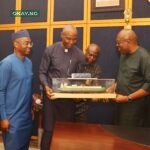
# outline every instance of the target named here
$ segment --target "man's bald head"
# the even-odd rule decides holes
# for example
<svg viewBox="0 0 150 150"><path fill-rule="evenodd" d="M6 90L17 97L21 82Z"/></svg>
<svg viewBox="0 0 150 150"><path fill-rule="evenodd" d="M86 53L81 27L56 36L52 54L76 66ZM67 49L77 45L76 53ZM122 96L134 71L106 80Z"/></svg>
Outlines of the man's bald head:
<svg viewBox="0 0 150 150"><path fill-rule="evenodd" d="M137 42L137 36L135 32L133 30L129 29L123 29L118 33L117 38L118 38L122 40L129 40L135 42Z"/></svg>
<svg viewBox="0 0 150 150"><path fill-rule="evenodd" d="M119 51L123 54L127 54L135 52L138 46L137 40L137 36L135 32L133 30L129 29L122 29L117 35L116 42L116 46L117 46Z"/></svg>
<svg viewBox="0 0 150 150"><path fill-rule="evenodd" d="M94 43L93 43L89 45L86 50L85 55L86 62L90 64L92 63L96 63L94 62L96 61L98 57L100 52L100 48L99 45L98 45Z"/></svg>
<svg viewBox="0 0 150 150"><path fill-rule="evenodd" d="M62 34L64 34L68 32L71 32L77 35L77 31L76 27L73 27L75 26L68 24L70 25L65 25L62 31Z"/></svg>
<svg viewBox="0 0 150 150"><path fill-rule="evenodd" d="M62 43L62 44L65 49L68 49L72 47L76 44L77 40L77 31L76 27L75 27L72 25L65 25L61 33Z"/></svg>

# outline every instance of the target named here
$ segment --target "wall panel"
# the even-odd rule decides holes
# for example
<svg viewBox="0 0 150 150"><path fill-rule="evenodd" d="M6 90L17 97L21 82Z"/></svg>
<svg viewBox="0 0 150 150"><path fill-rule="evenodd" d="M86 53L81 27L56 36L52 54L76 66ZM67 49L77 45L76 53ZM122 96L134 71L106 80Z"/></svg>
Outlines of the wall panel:
<svg viewBox="0 0 150 150"><path fill-rule="evenodd" d="M133 26L133 30L137 33L139 45L140 45L149 50L150 52L150 26Z"/></svg>
<svg viewBox="0 0 150 150"><path fill-rule="evenodd" d="M31 58L33 65L33 74L34 72L33 79L33 92L40 92L40 88L39 87L40 84L38 76L39 66L44 49L45 51L46 43L46 29L30 29L29 31L34 45L33 45L31 53L29 57Z"/></svg>
<svg viewBox="0 0 150 150"><path fill-rule="evenodd" d="M5 57L11 53L13 53L12 41L11 40L11 34L15 31L9 30L10 31L4 30L2 31L0 31L0 60Z"/></svg>
<svg viewBox="0 0 150 150"><path fill-rule="evenodd" d="M46 0L22 0L22 10L36 10L40 11L40 15L36 17L37 16L33 17L22 17L21 19L21 23L25 23L40 22L46 22L47 20L47 9L48 1Z"/></svg>
<svg viewBox="0 0 150 150"><path fill-rule="evenodd" d="M83 16L84 16L83 12L84 8L84 1L82 0L68 0L70 1L66 0L55 0L54 3L55 1L54 6L54 21L65 21L72 20L70 21L77 20L83 20Z"/></svg>
<svg viewBox="0 0 150 150"><path fill-rule="evenodd" d="M1 0L0 3L0 24L10 24L15 23L15 18L13 17L11 17L10 11L13 10L15 10L16 2L15 0Z"/></svg>
<svg viewBox="0 0 150 150"><path fill-rule="evenodd" d="M150 18L150 2L147 0L133 0L133 9L132 7L133 13L133 18Z"/></svg>
<svg viewBox="0 0 150 150"><path fill-rule="evenodd" d="M116 48L116 36L118 32L122 27L109 27L111 28L103 27L96 27L98 28L92 27L91 30L91 41L89 42L94 43L92 42L99 44L101 48L101 52L99 57L97 61L100 65L102 69L102 78L116 78L117 70L118 70L119 54L117 49Z"/></svg>

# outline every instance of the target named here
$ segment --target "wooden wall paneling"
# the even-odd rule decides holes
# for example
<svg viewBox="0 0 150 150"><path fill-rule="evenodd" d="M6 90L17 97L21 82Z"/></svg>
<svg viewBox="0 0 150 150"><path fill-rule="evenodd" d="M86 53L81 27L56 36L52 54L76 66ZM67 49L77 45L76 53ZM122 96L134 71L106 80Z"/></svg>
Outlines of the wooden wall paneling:
<svg viewBox="0 0 150 150"><path fill-rule="evenodd" d="M132 6L133 16L131 17L136 18L150 18L150 2L147 0L133 0L132 3L133 3ZM140 8L140 12L139 10Z"/></svg>
<svg viewBox="0 0 150 150"><path fill-rule="evenodd" d="M150 52L150 43L149 45L150 37L150 26L134 26L132 27L133 29L136 33L138 37L138 39L139 45L140 45L145 48L149 50Z"/></svg>
<svg viewBox="0 0 150 150"><path fill-rule="evenodd" d="M99 57L97 61L100 65L102 69L102 78L116 78L117 73L118 69L119 58L119 54L116 47L116 37L117 33L124 27L92 27L91 30L91 34L90 32L91 38L90 42L92 43L93 42L98 44L101 48L101 52Z"/></svg>
<svg viewBox="0 0 150 150"><path fill-rule="evenodd" d="M0 33L0 61L5 57L10 54L13 53L12 41L11 40L11 34L15 31L11 30L7 31L9 30L1 30Z"/></svg>
<svg viewBox="0 0 150 150"><path fill-rule="evenodd" d="M21 23L26 23L41 22L47 22L47 12L48 0L35 0L37 1L33 0L22 0L22 10L38 10L40 11L40 15L36 17L22 17L21 19Z"/></svg>
<svg viewBox="0 0 150 150"><path fill-rule="evenodd" d="M46 29L30 29L28 30L31 36L32 40L34 44L32 48L32 49L31 53L29 57L31 58L33 65L33 74L34 72L33 81L33 92L39 92L39 87L40 83L39 81L39 77L38 77L39 75L38 70L39 72L39 67L41 60L42 54L43 56L43 51L45 50L46 46L46 38L47 33Z"/></svg>
<svg viewBox="0 0 150 150"><path fill-rule="evenodd" d="M92 12L91 10L91 20L95 20L108 19L119 19L123 18L123 14L124 10L116 11L110 10L112 11L98 12ZM124 9L125 7L125 0L124 2Z"/></svg>
<svg viewBox="0 0 150 150"><path fill-rule="evenodd" d="M79 20L83 20L84 18L83 19L84 15L84 1L82 0L68 0L70 1L66 0L55 0L54 3L54 21L67 21L72 20L70 21Z"/></svg>
<svg viewBox="0 0 150 150"><path fill-rule="evenodd" d="M15 17L12 17L11 14L11 10L15 10L16 3L15 0L10 0L12 1L8 0L1 0L0 3L0 24L11 24L15 23Z"/></svg>

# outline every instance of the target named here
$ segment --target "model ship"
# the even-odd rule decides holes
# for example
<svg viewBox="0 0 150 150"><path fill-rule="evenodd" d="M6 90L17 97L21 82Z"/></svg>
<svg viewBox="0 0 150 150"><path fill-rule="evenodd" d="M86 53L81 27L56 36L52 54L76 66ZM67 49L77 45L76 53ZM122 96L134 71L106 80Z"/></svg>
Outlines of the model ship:
<svg viewBox="0 0 150 150"><path fill-rule="evenodd" d="M90 86L82 85L78 85L74 84L76 85L71 85L61 84L60 88L59 89L60 92L106 92L106 87L98 86Z"/></svg>
<svg viewBox="0 0 150 150"><path fill-rule="evenodd" d="M67 93L95 93L112 93L114 92L114 89L109 92L108 91L108 90L115 82L115 80L113 79L103 79L91 78L88 76L84 77L79 74L76 75L79 75L72 78L53 78L53 88L54 92Z"/></svg>

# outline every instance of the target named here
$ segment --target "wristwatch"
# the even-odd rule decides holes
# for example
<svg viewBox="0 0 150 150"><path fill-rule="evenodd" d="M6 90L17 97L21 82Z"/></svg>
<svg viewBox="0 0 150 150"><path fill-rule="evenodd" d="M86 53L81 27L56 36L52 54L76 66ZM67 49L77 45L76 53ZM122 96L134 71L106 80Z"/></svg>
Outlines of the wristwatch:
<svg viewBox="0 0 150 150"><path fill-rule="evenodd" d="M128 95L127 98L128 96L128 102L132 102L133 101L132 97Z"/></svg>

